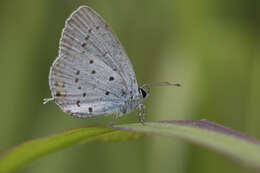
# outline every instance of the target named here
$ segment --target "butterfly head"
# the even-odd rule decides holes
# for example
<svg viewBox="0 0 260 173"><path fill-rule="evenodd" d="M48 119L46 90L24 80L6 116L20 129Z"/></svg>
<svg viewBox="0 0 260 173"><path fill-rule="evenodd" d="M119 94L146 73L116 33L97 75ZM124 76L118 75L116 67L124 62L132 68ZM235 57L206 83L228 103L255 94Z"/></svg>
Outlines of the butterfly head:
<svg viewBox="0 0 260 173"><path fill-rule="evenodd" d="M159 86L175 86L179 87L182 86L178 83L163 82L159 82L157 83L151 83L145 84L141 87L138 88L139 93L141 96L143 100L147 98L148 98L148 97L150 93L150 87Z"/></svg>
<svg viewBox="0 0 260 173"><path fill-rule="evenodd" d="M148 97L150 93L150 88L139 87L138 89L139 93L141 96L143 100L147 98L148 98Z"/></svg>

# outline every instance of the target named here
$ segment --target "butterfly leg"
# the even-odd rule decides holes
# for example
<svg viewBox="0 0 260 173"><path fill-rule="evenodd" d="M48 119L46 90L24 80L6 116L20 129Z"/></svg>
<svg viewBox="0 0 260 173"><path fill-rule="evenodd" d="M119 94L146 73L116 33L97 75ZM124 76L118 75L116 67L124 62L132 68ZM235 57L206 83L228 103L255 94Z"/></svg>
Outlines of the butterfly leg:
<svg viewBox="0 0 260 173"><path fill-rule="evenodd" d="M54 98L47 98L43 99L43 104L45 104L49 102L50 101L54 101Z"/></svg>
<svg viewBox="0 0 260 173"><path fill-rule="evenodd" d="M115 112L114 117L113 115L113 119L111 125L114 125L115 121L120 117L120 112Z"/></svg>
<svg viewBox="0 0 260 173"><path fill-rule="evenodd" d="M137 108L138 112L137 113L138 119L139 117L139 122L141 122L144 126L145 117L145 113L146 115L145 110L145 105L143 104L139 104Z"/></svg>

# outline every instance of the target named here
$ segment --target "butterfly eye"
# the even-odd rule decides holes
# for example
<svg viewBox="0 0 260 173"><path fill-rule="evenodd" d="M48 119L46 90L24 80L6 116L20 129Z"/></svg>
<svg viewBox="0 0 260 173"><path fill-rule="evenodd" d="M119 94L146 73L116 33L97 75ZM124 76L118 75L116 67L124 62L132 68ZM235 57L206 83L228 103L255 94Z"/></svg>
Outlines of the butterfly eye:
<svg viewBox="0 0 260 173"><path fill-rule="evenodd" d="M139 88L139 93L143 96L141 97L146 98L147 94L147 93L143 88Z"/></svg>

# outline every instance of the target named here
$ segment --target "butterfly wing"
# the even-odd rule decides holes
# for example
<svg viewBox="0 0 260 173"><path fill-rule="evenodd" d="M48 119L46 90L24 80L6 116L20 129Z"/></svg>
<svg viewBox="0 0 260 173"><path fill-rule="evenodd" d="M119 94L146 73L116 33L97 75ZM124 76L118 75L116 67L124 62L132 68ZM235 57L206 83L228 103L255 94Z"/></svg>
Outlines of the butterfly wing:
<svg viewBox="0 0 260 173"><path fill-rule="evenodd" d="M59 56L54 62L51 68L49 78L49 84L52 92L52 96L57 104L60 106L63 111L75 116L84 118L118 111L119 107L130 93L138 93L138 88L134 71L130 62L121 44L103 19L93 10L86 6L80 6L67 20L62 35L59 46Z"/></svg>

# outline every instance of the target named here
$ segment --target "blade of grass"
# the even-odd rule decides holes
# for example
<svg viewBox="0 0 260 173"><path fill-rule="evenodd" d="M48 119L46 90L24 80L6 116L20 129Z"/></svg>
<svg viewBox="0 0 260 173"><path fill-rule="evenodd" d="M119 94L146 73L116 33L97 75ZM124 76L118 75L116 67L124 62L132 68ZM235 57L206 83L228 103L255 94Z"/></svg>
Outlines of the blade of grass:
<svg viewBox="0 0 260 173"><path fill-rule="evenodd" d="M105 127L85 127L83 128L72 129L58 134L57 134L25 142L18 145L9 151L2 155L0 159L0 173L7 173L12 172L21 167L27 164L44 156L61 150L76 144L85 143L95 140L110 141L121 141L129 139L137 138L143 135L135 133L116 130Z"/></svg>
<svg viewBox="0 0 260 173"><path fill-rule="evenodd" d="M119 141L137 138L145 134L150 135L160 135L172 137L177 137L189 142L198 144L212 149L225 155L230 158L260 170L260 142L256 139L239 132L215 123L210 122L206 120L190 121L192 120L179 120L177 121L147 122L143 125L139 123L133 124L118 125L107 127L103 126L96 127L92 126L69 130L58 134L25 142L15 147L0 158L0 173L6 173L11 172L24 165L51 153L56 152L70 146L84 142L84 143L95 140L110 141Z"/></svg>
<svg viewBox="0 0 260 173"><path fill-rule="evenodd" d="M121 125L116 127L116 129L124 130L128 131L139 132L146 134L155 135L159 135L177 137L189 142L193 143L210 148L234 160L246 165L246 166L253 167L260 170L260 141L252 137L247 136L247 135L231 129L221 125L204 120L195 121L189 120L175 120L171 121L165 121L157 122L145 123L145 127L139 124L135 124Z"/></svg>

